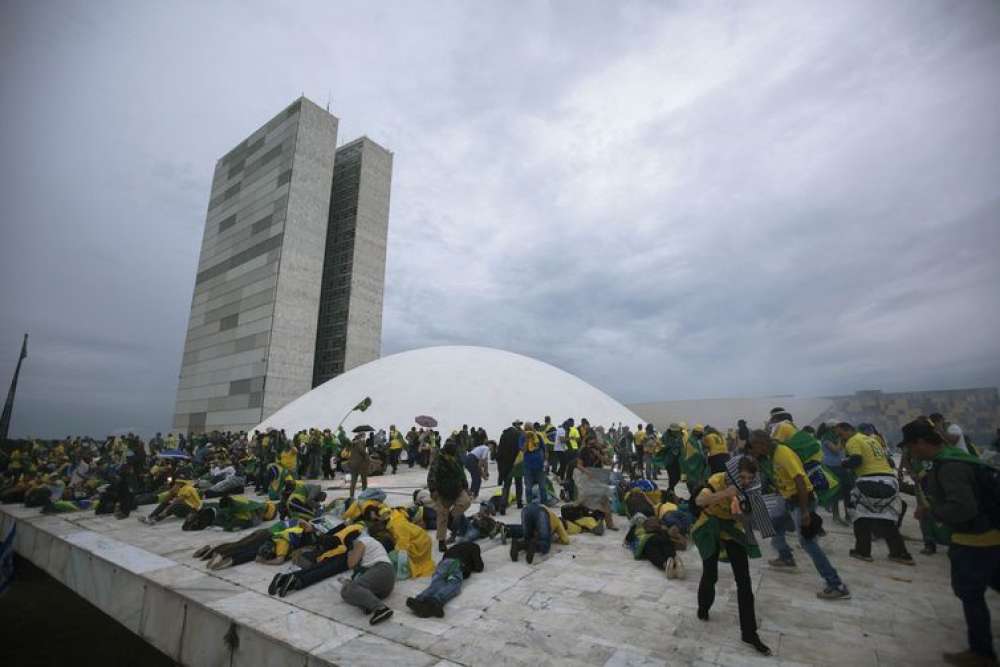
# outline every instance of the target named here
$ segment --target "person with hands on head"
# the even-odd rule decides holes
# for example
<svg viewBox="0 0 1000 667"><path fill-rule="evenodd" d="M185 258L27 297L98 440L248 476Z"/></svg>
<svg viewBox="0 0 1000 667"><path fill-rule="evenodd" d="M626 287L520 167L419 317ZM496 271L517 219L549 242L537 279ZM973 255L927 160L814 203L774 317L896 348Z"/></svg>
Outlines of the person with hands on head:
<svg viewBox="0 0 1000 667"><path fill-rule="evenodd" d="M372 615L369 621L372 626L382 622L393 616L393 611L381 601L391 594L395 584L395 570L383 545L376 539L368 535L359 535L347 553L347 568L355 570L351 580L344 583L341 589L341 597L345 602L363 609L365 613Z"/></svg>

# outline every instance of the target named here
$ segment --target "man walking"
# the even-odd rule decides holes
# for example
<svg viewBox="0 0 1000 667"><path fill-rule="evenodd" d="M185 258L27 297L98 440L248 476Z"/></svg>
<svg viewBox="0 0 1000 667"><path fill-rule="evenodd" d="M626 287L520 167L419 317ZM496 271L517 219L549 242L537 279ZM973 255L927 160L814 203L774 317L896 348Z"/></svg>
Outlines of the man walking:
<svg viewBox="0 0 1000 667"><path fill-rule="evenodd" d="M850 552L851 557L871 563L871 544L873 534L884 538L889 548L889 560L908 565L915 565L914 560L907 550L897 525L903 510L898 491L898 480L889 461L889 456L880 442L856 430L849 422L839 422L836 427L837 434L844 443L846 457L842 462L843 467L854 471L857 478L850 495L849 516L852 520L856 546Z"/></svg>
<svg viewBox="0 0 1000 667"><path fill-rule="evenodd" d="M767 460L772 468L771 480L785 501L779 515L773 517L776 534L771 543L778 550L778 558L769 562L774 569L787 571L796 566L793 554L785 538L786 524L789 518L794 522L794 530L799 533L799 544L811 558L816 569L826 584L825 589L817 593L818 598L826 600L850 599L850 593L816 539L818 526L812 524L819 519L814 512L816 505L812 484L806 475L803 464L793 450L772 440L768 433L762 430L756 430L751 433L750 447L752 454L758 461Z"/></svg>
<svg viewBox="0 0 1000 667"><path fill-rule="evenodd" d="M952 589L961 602L966 620L969 650L958 653L945 653L942 658L949 664L973 667L997 666L997 656L993 645L991 619L985 596L988 587L1000 592L1000 489L997 484L1000 472L975 457L954 447L947 447L940 433L926 420L918 419L903 426L903 440L901 444L915 460L931 464L927 472L927 482L929 508L918 506L916 514L919 520L928 514L952 530L950 552Z"/></svg>

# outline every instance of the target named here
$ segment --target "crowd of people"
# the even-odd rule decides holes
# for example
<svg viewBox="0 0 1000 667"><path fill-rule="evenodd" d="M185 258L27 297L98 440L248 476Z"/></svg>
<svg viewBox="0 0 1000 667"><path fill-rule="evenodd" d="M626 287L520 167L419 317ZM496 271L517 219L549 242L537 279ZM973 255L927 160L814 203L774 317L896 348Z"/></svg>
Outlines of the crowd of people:
<svg viewBox="0 0 1000 667"><path fill-rule="evenodd" d="M701 424L671 423L661 432L653 424L593 426L586 420L518 419L492 440L483 428L464 426L445 436L431 427L375 429L308 429L289 436L279 429L261 433L159 434L147 441L129 433L102 440L69 437L59 442L19 441L0 449L0 503L22 503L46 513L94 511L124 519L146 506L140 520L151 525L176 518L183 530L247 531L238 539L206 545L193 554L214 571L253 561L274 565L291 562L298 568L275 574L267 592L283 597L331 577L348 575L339 592L344 601L364 611L373 625L394 615L387 601L400 578L431 577L426 590L404 602L419 617L439 617L472 574L485 571L478 541L497 540L509 545L511 560L532 563L577 534L617 531L628 554L663 571L668 580L686 577L682 554L693 542L703 564L697 594L697 618L709 623L720 562L728 562L735 578L741 639L764 656L772 651L759 637L749 559L760 557L762 541L769 541L775 555L767 564L778 572L799 567L787 536L792 532L822 581L816 597L832 602L851 598L851 591L820 541L825 532L820 506L838 523L852 526L855 544L845 556L871 563L873 539L886 541L889 561L908 567L916 565L899 530L911 497L926 557L948 544L954 593L961 601L968 628L969 650L943 658L958 665L996 665L985 590L1000 587L1000 475L956 425L937 414L915 419L902 428L902 442L893 447L873 425L837 421L799 428L789 411L776 406L758 430L741 421L725 431ZM372 476L397 474L400 465L426 468L426 483L404 505L390 503L385 490L368 484ZM346 497L327 497L338 474L350 482ZM494 462L498 479L491 493L482 493ZM432 530L440 558L434 562ZM506 518L513 506L517 523Z"/></svg>

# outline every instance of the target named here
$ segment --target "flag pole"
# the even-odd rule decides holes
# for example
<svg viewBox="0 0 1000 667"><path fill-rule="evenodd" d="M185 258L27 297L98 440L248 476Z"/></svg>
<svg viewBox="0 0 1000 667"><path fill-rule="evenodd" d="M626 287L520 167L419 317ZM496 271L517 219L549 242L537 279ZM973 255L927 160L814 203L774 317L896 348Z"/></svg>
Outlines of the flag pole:
<svg viewBox="0 0 1000 667"><path fill-rule="evenodd" d="M346 419L355 411L364 412L371 404L371 398L366 396L363 400L349 410L340 421L335 429L335 431L340 429Z"/></svg>
<svg viewBox="0 0 1000 667"><path fill-rule="evenodd" d="M0 418L0 442L6 443L12 416L13 405L20 371L22 363L27 355L27 345L28 335L26 332L23 338L22 346L10 387Z"/></svg>

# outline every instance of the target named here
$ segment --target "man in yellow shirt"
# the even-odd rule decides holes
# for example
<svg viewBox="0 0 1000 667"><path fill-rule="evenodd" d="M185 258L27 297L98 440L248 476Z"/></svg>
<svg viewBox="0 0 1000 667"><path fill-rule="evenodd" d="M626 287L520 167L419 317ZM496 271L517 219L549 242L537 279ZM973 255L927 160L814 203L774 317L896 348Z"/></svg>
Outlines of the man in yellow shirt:
<svg viewBox="0 0 1000 667"><path fill-rule="evenodd" d="M389 465L392 469L392 474L396 474L401 454L405 446L404 438L397 429L395 425L391 425L389 436Z"/></svg>
<svg viewBox="0 0 1000 667"><path fill-rule="evenodd" d="M889 560L912 566L915 562L907 550L897 524L904 510L898 491L898 481L887 453L881 442L856 430L852 424L840 421L835 428L839 437L844 444L845 457L841 465L846 469L855 471L856 480L851 490L848 507L848 516L852 521L855 538L855 547L849 552L852 557L870 563L872 535L885 539L889 549Z"/></svg>
<svg viewBox="0 0 1000 667"><path fill-rule="evenodd" d="M825 582L825 589L817 593L818 598L826 600L850 599L850 593L818 542L813 523L819 519L814 513L816 503L812 485L797 454L787 446L775 442L766 431L756 430L751 433L750 449L754 458L765 463L762 468L772 468L768 475L785 502L778 513L772 517L776 534L772 539L772 545L778 552L778 558L768 562L777 571L788 571L796 567L794 556L785 538L786 527L790 519L799 535L799 545L810 557L817 571Z"/></svg>

